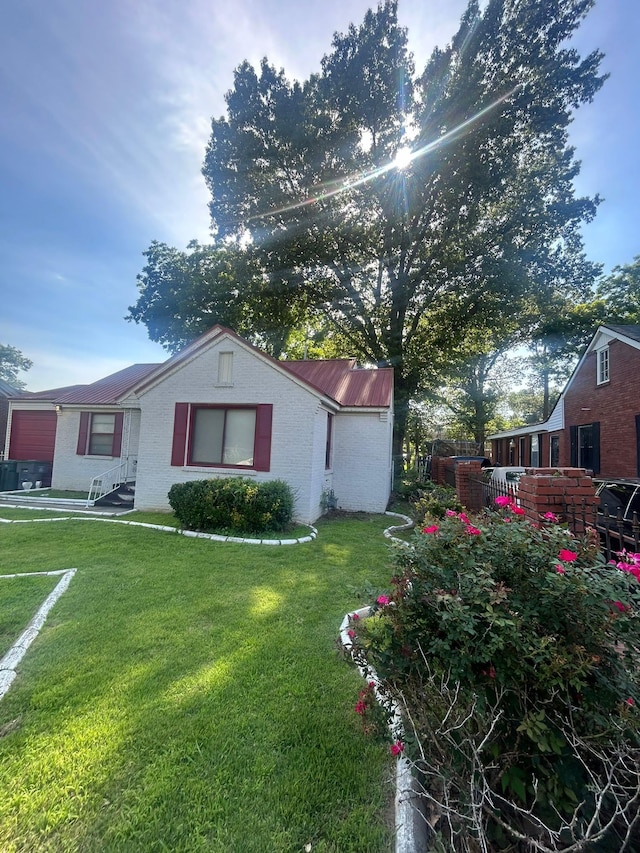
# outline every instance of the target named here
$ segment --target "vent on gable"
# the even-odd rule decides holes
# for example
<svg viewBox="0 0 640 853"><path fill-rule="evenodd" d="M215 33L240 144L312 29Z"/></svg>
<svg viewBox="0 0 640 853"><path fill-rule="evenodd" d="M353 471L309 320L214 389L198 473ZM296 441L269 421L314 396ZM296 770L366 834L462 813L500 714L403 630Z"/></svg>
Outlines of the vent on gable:
<svg viewBox="0 0 640 853"><path fill-rule="evenodd" d="M218 372L217 385L228 386L233 385L233 352L220 352L218 356Z"/></svg>

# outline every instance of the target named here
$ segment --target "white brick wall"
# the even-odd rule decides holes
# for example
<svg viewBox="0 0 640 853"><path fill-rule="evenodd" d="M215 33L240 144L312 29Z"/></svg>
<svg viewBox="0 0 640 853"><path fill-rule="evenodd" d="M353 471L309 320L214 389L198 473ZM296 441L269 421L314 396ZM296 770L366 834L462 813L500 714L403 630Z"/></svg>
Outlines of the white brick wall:
<svg viewBox="0 0 640 853"><path fill-rule="evenodd" d="M80 455L76 454L81 411L97 411L89 406L76 410L65 408L58 416L54 462L52 477L52 489L89 491L92 478L101 474L119 463L121 457ZM126 454L128 442L130 456L136 459L140 420L140 411L125 409L123 427L122 450ZM102 406L99 411L120 411L116 408L106 409Z"/></svg>
<svg viewBox="0 0 640 853"><path fill-rule="evenodd" d="M390 494L392 470L392 416L390 412L381 417L380 412L341 412L334 418L333 477L333 488L340 508L350 511L385 512Z"/></svg>
<svg viewBox="0 0 640 853"><path fill-rule="evenodd" d="M319 515L319 499L312 495L312 476L315 435L314 424L317 417L318 398L282 373L275 367L234 342L225 340L206 351L142 395L140 401L142 417L135 504L138 509L168 509L167 493L173 483L217 476L250 476L260 480L284 479L292 486L296 499L296 515L299 520L309 522ZM273 403L271 466L268 472L221 468L186 468L170 466L175 402L214 403L234 405ZM234 351L232 387L216 385L218 373L217 354L220 349L225 352Z"/></svg>

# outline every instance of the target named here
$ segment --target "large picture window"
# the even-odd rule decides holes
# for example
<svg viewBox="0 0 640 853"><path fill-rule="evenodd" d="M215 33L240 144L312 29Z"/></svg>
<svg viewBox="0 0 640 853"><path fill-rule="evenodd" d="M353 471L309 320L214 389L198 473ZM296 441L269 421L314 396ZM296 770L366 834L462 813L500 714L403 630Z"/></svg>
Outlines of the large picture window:
<svg viewBox="0 0 640 853"><path fill-rule="evenodd" d="M252 467L254 459L256 409L210 408L194 408L193 413L189 463L199 465L234 465Z"/></svg>
<svg viewBox="0 0 640 853"><path fill-rule="evenodd" d="M227 406L192 403L176 403L175 407L171 459L171 466L226 466L250 468L259 471L270 471L273 404L263 404L239 406Z"/></svg>

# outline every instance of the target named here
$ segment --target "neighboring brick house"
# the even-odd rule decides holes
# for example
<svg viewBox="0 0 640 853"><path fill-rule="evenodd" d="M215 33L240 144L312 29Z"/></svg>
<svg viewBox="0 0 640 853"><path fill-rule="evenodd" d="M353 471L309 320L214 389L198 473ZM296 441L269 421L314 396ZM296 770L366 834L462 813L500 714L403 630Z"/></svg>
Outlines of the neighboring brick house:
<svg viewBox="0 0 640 853"><path fill-rule="evenodd" d="M393 369L360 369L354 359L291 361L275 361L229 330L216 326L161 365L134 365L93 384L33 394L10 403L9 433L6 448L18 458L33 458L33 436L40 432L46 439L39 445L53 460L52 487L60 489L87 490L91 479L113 466L123 466L123 479L134 480L136 509L168 509L167 493L173 483L209 477L241 475L261 480L284 479L295 492L297 520L310 523L322 513L323 496L333 491L339 508L375 512L385 511L392 482Z"/></svg>
<svg viewBox="0 0 640 853"><path fill-rule="evenodd" d="M597 475L609 477L640 477L640 325L602 325L597 330L569 380L548 420L543 423L502 432L490 436L493 463L497 465L521 465L535 467L576 467L590 469Z"/></svg>
<svg viewBox="0 0 640 853"><path fill-rule="evenodd" d="M19 394L19 390L15 388L3 379L0 379L0 458L2 458L2 452L4 449L7 426L9 404L8 403L8 398Z"/></svg>

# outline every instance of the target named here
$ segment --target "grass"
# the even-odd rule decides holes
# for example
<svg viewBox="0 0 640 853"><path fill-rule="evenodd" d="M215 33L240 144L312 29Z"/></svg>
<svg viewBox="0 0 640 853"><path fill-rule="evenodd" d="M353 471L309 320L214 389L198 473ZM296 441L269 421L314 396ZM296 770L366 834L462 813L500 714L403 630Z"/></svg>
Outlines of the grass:
<svg viewBox="0 0 640 853"><path fill-rule="evenodd" d="M18 577L14 578L0 578L0 659L4 656L25 628L44 600L59 581L60 577L46 577L36 576L31 578ZM4 568L0 573L11 574Z"/></svg>
<svg viewBox="0 0 640 853"><path fill-rule="evenodd" d="M24 491L24 495L33 498L39 497L42 498L77 499L87 500L88 490L82 491L43 489L45 490L30 491Z"/></svg>
<svg viewBox="0 0 640 853"><path fill-rule="evenodd" d="M4 851L155 851L225 853L297 853L310 843L314 853L380 853L391 850L392 841L386 815L393 772L387 747L364 737L353 707L362 681L337 653L334 640L343 614L363 604L357 593L366 587L385 588L389 576L387 546L381 534L390 519L376 516L319 523L319 540L299 546L263 548L167 536L154 531L114 524L1 525L0 573L78 567L76 575L21 664L16 681L0 704L0 848Z"/></svg>

